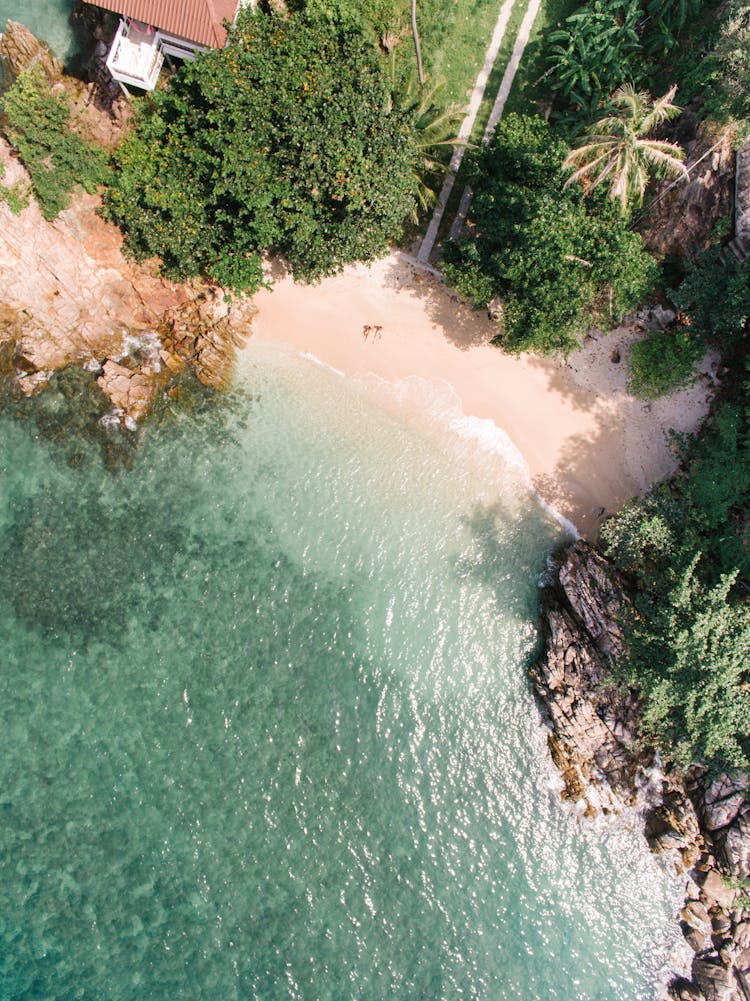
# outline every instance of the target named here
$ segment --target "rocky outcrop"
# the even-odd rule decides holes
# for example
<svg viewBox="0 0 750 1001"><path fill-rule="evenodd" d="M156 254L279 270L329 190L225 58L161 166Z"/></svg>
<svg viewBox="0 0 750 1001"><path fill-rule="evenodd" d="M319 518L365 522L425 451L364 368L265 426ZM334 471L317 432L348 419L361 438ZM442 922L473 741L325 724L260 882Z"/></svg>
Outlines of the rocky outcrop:
<svg viewBox="0 0 750 1001"><path fill-rule="evenodd" d="M0 40L0 58L13 77L17 76L23 71L32 67L39 67L52 85L61 79L63 71L62 63L54 55L47 45L39 40L21 23L9 20Z"/></svg>
<svg viewBox="0 0 750 1001"><path fill-rule="evenodd" d="M564 797L582 803L586 816L638 803L638 787L649 784L648 805L640 808L646 837L654 853L668 853L686 881L685 901L679 916L681 929L694 954L689 977L676 977L668 992L677 1001L750 1001L750 783L742 774L711 776L702 768L692 768L684 779L676 775L656 776L651 769L652 757L637 745L639 705L633 694L613 681L612 670L617 660L626 653L622 626L629 604L622 584L600 553L581 539L558 559L543 591L542 630L546 643L544 652L530 672L550 730L548 745L565 781Z"/></svg>
<svg viewBox="0 0 750 1001"><path fill-rule="evenodd" d="M624 593L602 556L583 540L578 540L543 591L542 631L545 642L545 653L531 670L532 681L548 715L550 751L564 778L566 798L584 801L586 814L616 811L635 800L634 778L640 761L633 748L633 724L636 705L631 693L605 684L613 660L624 652L621 621L626 604Z"/></svg>
<svg viewBox="0 0 750 1001"><path fill-rule="evenodd" d="M696 134L695 118L687 111L680 119L680 126L684 134L678 134L675 138L682 143L686 151L685 161L690 169L690 179L686 182L664 184L652 206L644 213L642 234L649 250L660 256L675 255L681 257L693 257L716 240L714 227L720 219L730 220L733 211L735 159L732 134L728 132L719 136Z"/></svg>
<svg viewBox="0 0 750 1001"><path fill-rule="evenodd" d="M750 812L747 777L723 775L712 779L704 775L694 774L688 778L687 788L699 820L702 840L702 848L696 863L689 873L685 905L681 912L681 926L686 939L694 953L691 969L691 979L678 979L670 988L671 996L679 1001L698 998L707 1001L748 1001L750 997L750 898L747 887L742 884L748 877L733 875L748 871L745 864L749 843L745 820ZM725 797L721 791L731 786L732 791ZM721 823L723 827L711 829L714 823Z"/></svg>
<svg viewBox="0 0 750 1001"><path fill-rule="evenodd" d="M51 372L73 364L97 373L99 385L112 402L114 415L128 428L144 416L155 394L174 376L190 366L202 382L218 387L227 384L236 346L245 340L255 308L248 302L225 302L223 290L194 283L177 285L160 277L155 268L135 263L123 256L121 233L98 216L99 198L81 194L53 223L45 221L33 202L16 217L4 203L0 206L0 358L4 371L13 374L22 393L31 394L44 385ZM0 162L5 164L5 184L29 184L23 168L0 140Z"/></svg>

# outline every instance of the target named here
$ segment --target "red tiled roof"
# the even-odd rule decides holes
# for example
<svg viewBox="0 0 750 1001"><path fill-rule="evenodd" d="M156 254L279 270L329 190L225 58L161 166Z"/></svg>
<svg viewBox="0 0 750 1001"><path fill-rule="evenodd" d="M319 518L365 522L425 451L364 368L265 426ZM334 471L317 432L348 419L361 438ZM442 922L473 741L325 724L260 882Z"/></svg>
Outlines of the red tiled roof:
<svg viewBox="0 0 750 1001"><path fill-rule="evenodd" d="M204 46L214 48L224 47L227 34L222 24L223 20L233 21L240 0L88 0L94 5L132 18Z"/></svg>

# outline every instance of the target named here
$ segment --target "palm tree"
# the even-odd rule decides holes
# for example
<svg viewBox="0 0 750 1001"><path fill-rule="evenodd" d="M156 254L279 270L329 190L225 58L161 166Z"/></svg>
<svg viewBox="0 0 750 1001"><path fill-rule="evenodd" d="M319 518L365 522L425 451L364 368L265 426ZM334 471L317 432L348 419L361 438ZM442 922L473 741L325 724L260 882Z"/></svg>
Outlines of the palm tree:
<svg viewBox="0 0 750 1001"><path fill-rule="evenodd" d="M417 61L418 77L420 85L424 87L425 81L425 76L422 59L420 41L417 22L416 0L411 0L411 25L416 57Z"/></svg>
<svg viewBox="0 0 750 1001"><path fill-rule="evenodd" d="M654 101L647 92L637 92L630 83L619 88L610 99L611 113L591 125L585 132L580 145L569 153L564 162L564 167L574 169L564 186L581 180L588 191L606 182L609 186L609 197L620 202L623 212L631 199L641 205L649 179L653 176L689 178L683 162L684 151L678 144L647 138L659 125L679 114L681 110L672 103L677 87L673 87L662 97Z"/></svg>
<svg viewBox="0 0 750 1001"><path fill-rule="evenodd" d="M391 52L388 63L389 96L388 101L389 108L398 108L408 123L421 162L414 170L415 187L418 209L412 220L418 223L418 211L427 211L438 198L431 184L435 178L448 172L448 168L441 155L457 145L472 145L456 138L465 110L453 105L443 107L440 94L445 84L444 78L432 82L428 77L424 85L419 84L414 74L399 76L394 53Z"/></svg>

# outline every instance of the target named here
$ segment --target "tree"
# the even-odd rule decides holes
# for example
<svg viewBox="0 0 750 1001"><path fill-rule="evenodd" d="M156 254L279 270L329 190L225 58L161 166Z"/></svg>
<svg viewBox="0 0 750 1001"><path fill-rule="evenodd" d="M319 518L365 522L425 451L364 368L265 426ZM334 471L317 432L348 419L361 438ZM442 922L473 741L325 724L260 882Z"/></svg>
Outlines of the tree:
<svg viewBox="0 0 750 1001"><path fill-rule="evenodd" d="M388 60L388 76L391 93L391 105L398 108L409 122L415 149L421 159L414 169L415 191L419 210L427 211L437 198L433 185L435 179L447 174L448 166L441 154L459 144L456 138L464 112L455 106L445 107L440 100L440 95L445 85L445 80L430 81L420 84L415 73L400 74L393 50ZM412 222L419 222L419 215L416 210L412 216Z"/></svg>
<svg viewBox="0 0 750 1001"><path fill-rule="evenodd" d="M672 481L657 485L646 497L629 502L615 517L602 524L601 538L605 553L633 585L633 614L625 626L630 653L625 668L628 681L639 689L645 703L644 736L654 742L667 757L684 766L693 760L720 767L750 765L750 618L747 596L750 579L750 386L742 383L734 387L734 399L721 403L696 436L680 441L681 468Z"/></svg>
<svg viewBox="0 0 750 1001"><path fill-rule="evenodd" d="M686 275L678 290L672 296L676 306L689 315L691 328L695 336L704 341L709 340L724 350L730 349L742 343L750 333L750 261L723 263L719 249L710 249L699 256L697 260L689 265Z"/></svg>
<svg viewBox="0 0 750 1001"><path fill-rule="evenodd" d="M446 245L444 273L450 284L481 307L497 296L503 301L503 317L496 341L512 351L568 352L578 347L581 334L593 323L607 324L637 305L653 286L657 265L645 251L640 236L630 231L618 210L602 195L586 201L580 188L563 191L563 162L569 148L542 118L510 115L502 120L489 146L470 155L468 180L475 192L470 215L475 228L471 238Z"/></svg>
<svg viewBox="0 0 750 1001"><path fill-rule="evenodd" d="M697 572L701 553L697 554L650 617L636 616L627 637L630 645L629 681L639 689L646 702L642 722L643 736L655 741L665 755L684 767L695 761L705 764L743 768L750 767L750 670L750 615L746 606L729 598L737 574L723 575L714 587L706 587Z"/></svg>
<svg viewBox="0 0 750 1001"><path fill-rule="evenodd" d="M577 9L565 19L563 25L549 35L549 58L552 89L568 104L589 118L600 105L604 96L633 76L638 71L641 49L637 28L644 15L638 0L593 0L593 2Z"/></svg>
<svg viewBox="0 0 750 1001"><path fill-rule="evenodd" d="M425 75L422 62L421 47L418 29L416 0L411 0L411 27L417 63L418 77L420 85L424 86L425 82Z"/></svg>
<svg viewBox="0 0 750 1001"><path fill-rule="evenodd" d="M225 49L214 51L183 67L167 88L142 105L135 128L117 152L118 173L108 195L108 212L124 229L128 246L140 258L159 254L168 273L180 278L203 273L236 290L253 291L262 281L260 255L268 250L283 254L297 277L314 281L354 260L369 260L385 251L415 206L414 170L419 158L407 116L391 103L385 67L375 48L358 30L302 11L285 19L246 10L240 15Z"/></svg>
<svg viewBox="0 0 750 1001"><path fill-rule="evenodd" d="M712 111L724 117L728 114L741 120L750 119L750 4L741 0L734 0L729 6L728 15L724 21L712 56L719 66L717 78L716 94L708 96Z"/></svg>
<svg viewBox="0 0 750 1001"><path fill-rule="evenodd" d="M648 138L658 126L679 114L681 109L671 103L677 88L673 87L662 97L654 102L647 92L636 91L631 84L626 84L613 93L610 103L612 112L599 120L587 129L580 145L567 155L564 166L574 171L565 183L566 188L577 181L584 181L587 189L591 190L606 182L610 197L620 203L623 213L631 202L642 203L648 182L652 176L689 178L683 163L684 151L678 144Z"/></svg>

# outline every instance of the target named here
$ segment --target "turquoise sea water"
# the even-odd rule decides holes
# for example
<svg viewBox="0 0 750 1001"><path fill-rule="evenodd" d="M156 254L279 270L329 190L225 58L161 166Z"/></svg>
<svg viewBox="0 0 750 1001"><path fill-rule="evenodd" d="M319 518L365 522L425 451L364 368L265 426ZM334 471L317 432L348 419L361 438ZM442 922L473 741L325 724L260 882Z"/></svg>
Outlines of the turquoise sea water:
<svg viewBox="0 0 750 1001"><path fill-rule="evenodd" d="M94 449L49 442L29 422L0 417L0 659L0 996L4 999L265 999L486 999L631 1001L653 997L655 979L675 933L672 917L675 889L625 822L596 830L562 807L524 670L536 640L532 620L545 555L561 531L529 496L513 466L464 438L394 409L387 413L356 387L290 355L252 353L237 391L221 403L153 423L131 463L107 469Z"/></svg>
<svg viewBox="0 0 750 1001"><path fill-rule="evenodd" d="M39 38L47 42L60 58L65 59L74 54L76 48L70 18L74 5L74 0L0 0L0 32L4 31L8 19L19 21L25 25Z"/></svg>

